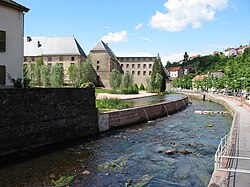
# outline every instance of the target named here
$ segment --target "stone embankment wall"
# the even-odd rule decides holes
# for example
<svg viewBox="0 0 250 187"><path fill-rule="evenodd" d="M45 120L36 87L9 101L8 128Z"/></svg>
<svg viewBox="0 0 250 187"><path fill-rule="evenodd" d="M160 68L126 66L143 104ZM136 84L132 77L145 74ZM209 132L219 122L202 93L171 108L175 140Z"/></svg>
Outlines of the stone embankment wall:
<svg viewBox="0 0 250 187"><path fill-rule="evenodd" d="M133 108L120 110L116 111L99 114L99 127L100 131L104 131L126 125L138 123L143 122L165 116L172 114L184 108L185 108L188 103L188 97L183 97L181 99L169 102L164 102L157 104Z"/></svg>
<svg viewBox="0 0 250 187"><path fill-rule="evenodd" d="M93 134L98 132L98 111L95 104L95 89L75 89L0 89L0 156L10 153L31 148L42 146L76 138Z"/></svg>

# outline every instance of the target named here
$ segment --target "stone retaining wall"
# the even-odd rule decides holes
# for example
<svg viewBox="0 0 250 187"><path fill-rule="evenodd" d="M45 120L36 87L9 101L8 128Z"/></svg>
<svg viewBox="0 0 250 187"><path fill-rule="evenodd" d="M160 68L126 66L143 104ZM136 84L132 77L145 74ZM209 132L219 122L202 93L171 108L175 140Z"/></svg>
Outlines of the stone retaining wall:
<svg viewBox="0 0 250 187"><path fill-rule="evenodd" d="M181 99L169 102L164 102L157 104L133 108L120 110L111 112L107 112L102 114L99 114L99 131L103 131L126 125L143 122L165 116L176 112L184 108L185 108L188 103L188 97L183 97Z"/></svg>
<svg viewBox="0 0 250 187"><path fill-rule="evenodd" d="M63 141L89 135L98 132L98 111L95 105L95 89L65 89L0 89L0 156L10 153L23 150L60 142Z"/></svg>

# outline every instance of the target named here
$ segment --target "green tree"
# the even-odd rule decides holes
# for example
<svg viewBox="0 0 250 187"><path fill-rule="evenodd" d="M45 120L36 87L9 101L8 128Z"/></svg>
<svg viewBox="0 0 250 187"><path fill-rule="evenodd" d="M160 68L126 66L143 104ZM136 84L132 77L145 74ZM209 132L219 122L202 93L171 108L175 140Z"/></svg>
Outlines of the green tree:
<svg viewBox="0 0 250 187"><path fill-rule="evenodd" d="M73 85L75 87L77 87L79 84L79 72L76 64L71 64L69 67L67 72L69 80L70 80L72 86Z"/></svg>
<svg viewBox="0 0 250 187"><path fill-rule="evenodd" d="M186 51L184 54L184 59L182 65L182 67L187 64L189 56Z"/></svg>
<svg viewBox="0 0 250 187"><path fill-rule="evenodd" d="M37 58L33 67L34 74L35 84L40 87L42 86L41 73L43 65L44 65L43 62L42 58Z"/></svg>
<svg viewBox="0 0 250 187"><path fill-rule="evenodd" d="M132 75L128 72L126 72L122 77L121 87L123 91L124 90L128 91L133 85L133 79Z"/></svg>
<svg viewBox="0 0 250 187"><path fill-rule="evenodd" d="M117 69L113 69L110 75L110 85L113 90L116 90L120 88L122 79L122 75Z"/></svg>
<svg viewBox="0 0 250 187"><path fill-rule="evenodd" d="M151 79L148 83L151 85L148 85L148 91L150 91L150 90L154 92L156 91L154 90L160 90L160 92L162 92L166 90L166 81L167 77L159 55L159 53L153 65L151 76L150 79ZM157 73L159 73L162 77L161 86L160 88L156 86L155 81Z"/></svg>
<svg viewBox="0 0 250 187"><path fill-rule="evenodd" d="M155 84L154 82L155 86L155 90L156 92L160 92L160 91L162 84L163 77L162 76L160 73L157 73L155 79Z"/></svg>
<svg viewBox="0 0 250 187"><path fill-rule="evenodd" d="M50 86L50 67L47 65L43 65L41 68L41 82L44 88L45 86L46 88Z"/></svg>
<svg viewBox="0 0 250 187"><path fill-rule="evenodd" d="M63 66L60 64L56 64L52 66L51 71L51 84L53 88L58 88L63 86L64 75L63 72Z"/></svg>
<svg viewBox="0 0 250 187"><path fill-rule="evenodd" d="M84 83L90 82L95 83L96 81L97 74L96 73L92 65L92 62L88 60L88 61L81 63L80 64L80 80L81 84Z"/></svg>

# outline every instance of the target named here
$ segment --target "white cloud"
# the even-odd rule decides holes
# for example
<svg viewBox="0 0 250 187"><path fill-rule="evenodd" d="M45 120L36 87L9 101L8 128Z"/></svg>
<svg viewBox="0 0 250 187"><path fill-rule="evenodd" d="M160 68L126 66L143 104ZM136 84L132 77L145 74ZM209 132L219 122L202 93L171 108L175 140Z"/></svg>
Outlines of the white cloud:
<svg viewBox="0 0 250 187"><path fill-rule="evenodd" d="M135 28L135 30L138 30L142 28L143 27L143 23L139 23Z"/></svg>
<svg viewBox="0 0 250 187"><path fill-rule="evenodd" d="M111 31L108 35L102 37L102 39L103 41L108 43L111 42L119 42L126 41L128 37L127 31L124 31L124 30L120 32L116 32L112 33Z"/></svg>
<svg viewBox="0 0 250 187"><path fill-rule="evenodd" d="M150 39L145 37L139 36L140 39L150 42L154 43L154 41Z"/></svg>
<svg viewBox="0 0 250 187"><path fill-rule="evenodd" d="M106 29L111 29L111 27L104 25L102 25L98 24L98 26L103 28Z"/></svg>
<svg viewBox="0 0 250 187"><path fill-rule="evenodd" d="M209 21L214 19L216 11L222 10L227 7L228 1L229 0L168 0L164 5L164 7L169 11L166 13L164 13L157 11L155 15L151 17L150 24L152 28L154 28L162 30L174 32L183 30L191 24L192 28L197 28L201 27L204 22Z"/></svg>

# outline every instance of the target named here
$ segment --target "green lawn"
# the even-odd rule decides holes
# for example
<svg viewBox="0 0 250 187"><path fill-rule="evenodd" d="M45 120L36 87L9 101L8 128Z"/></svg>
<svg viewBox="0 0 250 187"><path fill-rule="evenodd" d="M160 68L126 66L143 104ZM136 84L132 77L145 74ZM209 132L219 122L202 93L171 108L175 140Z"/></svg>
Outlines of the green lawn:
<svg viewBox="0 0 250 187"><path fill-rule="evenodd" d="M96 88L95 91L97 93L111 93L111 90L100 88Z"/></svg>

